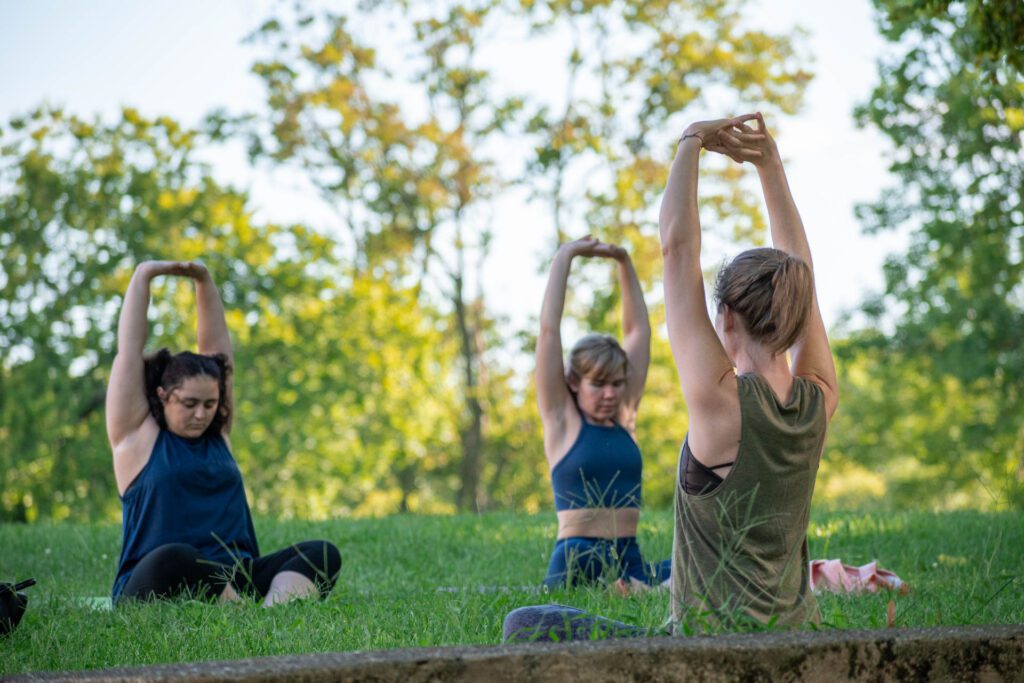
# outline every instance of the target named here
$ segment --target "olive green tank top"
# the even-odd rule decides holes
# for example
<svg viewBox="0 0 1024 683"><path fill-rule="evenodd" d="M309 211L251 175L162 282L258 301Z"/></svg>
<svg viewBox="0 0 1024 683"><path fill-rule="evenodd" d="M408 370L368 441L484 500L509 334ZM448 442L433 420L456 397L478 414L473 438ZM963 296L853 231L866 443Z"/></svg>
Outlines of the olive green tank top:
<svg viewBox="0 0 1024 683"><path fill-rule="evenodd" d="M807 530L811 500L827 428L824 394L819 386L803 378L795 377L790 401L781 403L764 377L751 374L737 376L741 423L738 457L727 476L712 492L691 496L683 490L684 469L678 469L675 497L675 528L671 574L672 620L676 632L700 632L705 624L738 625L752 618L758 622L790 626L821 619L808 579Z"/></svg>

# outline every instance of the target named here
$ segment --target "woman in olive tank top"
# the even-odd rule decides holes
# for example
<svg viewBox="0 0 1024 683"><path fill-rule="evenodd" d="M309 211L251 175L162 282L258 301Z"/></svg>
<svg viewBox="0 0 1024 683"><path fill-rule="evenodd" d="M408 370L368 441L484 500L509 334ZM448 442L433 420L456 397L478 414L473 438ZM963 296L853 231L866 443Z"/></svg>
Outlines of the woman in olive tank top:
<svg viewBox="0 0 1024 683"><path fill-rule="evenodd" d="M806 533L812 492L828 424L837 407L837 382L833 359L816 299L808 241L789 189L779 153L759 113L734 118L694 123L680 137L660 211L666 317L670 342L689 415L689 430L683 444L677 477L673 554L671 566L671 625L676 633L698 633L710 626L742 627L746 623L793 626L821 619L809 587ZM714 324L708 316L700 257L701 235L697 197L698 162L702 148L756 166L767 203L773 248L753 249L739 255L720 272L715 290L717 309ZM653 632L558 605L541 605L516 608L504 618L505 641L565 640L648 635Z"/></svg>
<svg viewBox="0 0 1024 683"><path fill-rule="evenodd" d="M679 462L671 588L673 623L699 629L703 623L737 624L747 620L791 626L821 619L808 585L806 532L812 492L828 423L837 407L837 380L829 344L816 299L810 251L804 228L790 192L778 150L759 113L736 118L701 122L689 126L680 140L661 205L660 230L664 259L666 316L669 337L689 415L689 427ZM697 194L699 157L702 149L722 154L739 163L751 162L758 171L768 210L773 248L752 249L739 255L721 270L714 290L717 309L714 323L708 317L700 257L701 233Z"/></svg>
<svg viewBox="0 0 1024 683"><path fill-rule="evenodd" d="M680 139L661 206L660 231L664 261L664 290L668 335L689 414L689 430L683 443L677 476L674 543L671 570L671 624L675 633L699 633L710 627L741 627L746 623L793 626L821 619L809 587L806 533L811 498L827 427L837 405L836 371L815 295L809 245L787 183L779 153L759 114L691 124ZM720 272L715 290L717 309L714 323L708 316L700 257L701 235L697 196L698 162L702 148L756 166L767 203L773 248L752 249L739 255ZM516 608L505 617L504 638L511 641L563 640L646 635L652 632L556 604Z"/></svg>

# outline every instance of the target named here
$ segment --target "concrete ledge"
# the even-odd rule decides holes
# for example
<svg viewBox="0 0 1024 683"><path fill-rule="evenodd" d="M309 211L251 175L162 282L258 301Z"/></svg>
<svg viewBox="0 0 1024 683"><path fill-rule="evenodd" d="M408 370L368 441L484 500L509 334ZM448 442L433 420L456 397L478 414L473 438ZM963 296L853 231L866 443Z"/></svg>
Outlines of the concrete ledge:
<svg viewBox="0 0 1024 683"><path fill-rule="evenodd" d="M1024 681L1024 625L864 631L841 631L726 635L715 637L630 639L589 642L416 649L253 658L240 660L20 676L12 680L128 681L238 681L251 682L302 681L308 683L332 681L484 681L491 683L519 681L675 681L689 679L708 681L742 680L746 681L839 680L864 681L943 680Z"/></svg>

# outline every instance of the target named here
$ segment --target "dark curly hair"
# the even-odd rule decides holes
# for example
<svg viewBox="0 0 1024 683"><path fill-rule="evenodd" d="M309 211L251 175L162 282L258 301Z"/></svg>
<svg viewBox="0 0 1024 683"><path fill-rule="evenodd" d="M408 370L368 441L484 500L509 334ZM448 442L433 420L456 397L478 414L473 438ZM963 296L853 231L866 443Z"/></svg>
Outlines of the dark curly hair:
<svg viewBox="0 0 1024 683"><path fill-rule="evenodd" d="M185 351L173 355L166 347L144 358L144 367L146 396L152 414L162 429L167 428L163 405L157 393L157 388L162 388L168 393L179 387L186 379L196 376L207 376L217 380L220 393L218 409L213 420L205 432L203 436L218 435L229 420L232 407L227 400L226 383L231 371L226 354L203 355Z"/></svg>

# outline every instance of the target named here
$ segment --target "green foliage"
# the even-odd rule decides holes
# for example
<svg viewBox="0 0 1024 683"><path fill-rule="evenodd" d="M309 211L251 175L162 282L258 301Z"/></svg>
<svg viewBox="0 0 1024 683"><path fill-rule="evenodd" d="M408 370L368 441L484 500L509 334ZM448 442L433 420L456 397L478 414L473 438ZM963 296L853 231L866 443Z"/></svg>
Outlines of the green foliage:
<svg viewBox="0 0 1024 683"><path fill-rule="evenodd" d="M665 184L668 141L658 138L664 129L682 129L687 108L710 99L725 108L794 112L810 77L792 39L742 27L742 2L639 3L447 2L403 14L404 3L370 2L343 14L283 13L252 36L269 51L253 68L266 85L269 122L254 114L247 129L253 156L302 168L345 217L356 244L356 260L395 277L428 277L423 296L449 312L461 341L462 401L459 507L484 506L493 500L515 500L533 506L539 490L510 499L501 480L531 482L542 468L538 464L538 432L531 401L512 400L508 372L495 364L493 351L519 352L487 330L493 327L482 294L466 288L488 258L494 201L516 178L550 206L553 241L565 240L570 226L629 246L643 281L653 287L660 267L653 208ZM556 30L573 38L560 67L569 79L565 102L555 104L501 86L479 55L496 32L521 36L526 50ZM671 372L654 372L644 409L663 421L645 420L641 439L655 444L656 473L674 459L680 437L677 381ZM765 225L756 201L742 187L737 169L712 166L719 199L708 202L709 211L738 238L757 242ZM617 296L602 293L587 301L590 327L609 327L616 316ZM671 485L656 486L652 500L664 503L671 498ZM528 151L508 159L495 154L498 145ZM387 26L387 43L372 43L373 27ZM670 361L666 341L659 337L658 362ZM520 425L516 439L497 427ZM501 396L495 405L486 396Z"/></svg>
<svg viewBox="0 0 1024 683"><path fill-rule="evenodd" d="M546 198L552 206L555 242L565 241L568 224L580 224L601 237L630 246L643 282L656 280L660 262L654 212L667 177L666 161L679 133L690 121L710 116L708 108L721 113L760 110L770 113L792 113L799 109L810 75L797 35L774 35L746 27L742 20L744 3L713 0L683 3L654 0L633 3L542 1L520 2L538 34L557 30L573 38L566 65L569 76L565 102L556 107L549 103L534 103L526 128L536 149L528 170L538 195ZM710 159L701 181L712 187L705 205L719 232L747 242L762 239L765 225L759 209L760 200L740 186L741 170Z"/></svg>
<svg viewBox="0 0 1024 683"><path fill-rule="evenodd" d="M40 110L17 122L4 137L0 186L4 187L0 255L3 300L0 304L0 451L4 484L0 517L15 520L112 517L118 508L101 410L113 355L120 299L136 263L150 258L204 259L219 283L236 349L236 428L232 441L256 510L286 516L324 517L349 511L378 512L404 509L446 509L454 433L447 383L453 350L444 333L442 320L409 289L360 275L338 260L336 242L300 226L259 225L253 219L244 194L218 185L203 166L193 160L194 134L165 119L150 122L129 109L116 124L87 123L57 111ZM150 347L194 348L194 298L189 285L173 280L154 287Z"/></svg>
<svg viewBox="0 0 1024 683"><path fill-rule="evenodd" d="M179 241L185 259L204 252L197 224L223 224L221 217L231 212L233 198L187 161L193 145L193 135L168 119L148 120L127 109L118 125L110 127L43 108L13 122L0 139L0 335L0 454L2 485L0 518L32 519L41 514L59 518L90 509L109 512L117 502L109 472L109 448L104 437L102 411L107 373L114 351L117 304L131 270L142 255L161 253L167 241ZM174 336L173 324L157 333L162 338Z"/></svg>
<svg viewBox="0 0 1024 683"><path fill-rule="evenodd" d="M1024 72L1024 4L1013 0L876 0L875 5L880 10L879 23L883 35L892 40L899 40L908 30L934 34L943 32L953 17L962 39L968 42L965 54L974 65L983 69L997 68L1001 65L1008 65L1020 72Z"/></svg>
<svg viewBox="0 0 1024 683"><path fill-rule="evenodd" d="M932 357L903 353L877 333L864 333L836 344L843 405L832 425L816 492L817 502L846 508L870 505L877 509L898 510L926 505L937 509L973 508L1000 509L1013 504L1015 492L1015 458L1005 456L1005 440L992 434L992 425L1004 418L998 396L985 381L968 385L948 374L939 373Z"/></svg>
<svg viewBox="0 0 1024 683"><path fill-rule="evenodd" d="M895 151L890 168L896 182L876 203L860 207L859 215L869 233L898 228L911 230L908 253L889 256L885 266L885 291L864 306L877 329L892 333L863 335L851 350L856 365L871 361L870 376L843 398L843 410L889 416L889 429L871 419L879 428L877 437L862 438L861 428L836 429L849 459L891 472L906 458L913 459L918 492L937 502L948 502L949 485L989 489L998 506L1024 506L1024 393L1024 349L1019 342L1024 332L1024 135L1024 73L1013 68L1015 50L1009 50L1007 63L995 62L982 53L982 16L1020 6L1015 3L958 3L947 13L919 3L879 2L883 30L901 48L879 64L880 83L856 115L862 124L872 123L892 141Z"/></svg>
<svg viewBox="0 0 1024 683"><path fill-rule="evenodd" d="M489 308L479 279L489 263L498 199L524 186L550 208L550 223L529 227L559 238L588 231L628 246L645 287L657 291L660 265L654 218L674 134L700 109L793 112L809 78L797 36L767 34L742 24L742 2L457 2L421 4L376 0L337 14L312 15L299 6L264 21L251 37L264 53L252 69L266 86L266 109L237 118L217 111L202 133L127 108L117 122L90 121L45 108L14 120L0 131L0 519L114 517L117 506L101 412L121 296L134 265L147 258L204 259L221 287L236 348L237 424L232 440L257 512L287 517L509 507L547 509L551 500L531 382L504 359L530 351L533 331L512 334ZM346 235L309 227L258 222L246 193L220 184L198 158L218 140L244 140L255 161L303 171L342 218ZM674 465L686 421L658 306L651 306L656 340L638 436L647 455L647 501L665 505L671 499ZM520 35L527 50L556 34L571 37L562 54L570 87L563 102L543 102L505 82L485 56L495 35ZM715 197L705 207L722 237L757 242L765 224L737 169L711 166ZM193 346L191 287L169 280L155 287L150 346ZM595 298L579 297L571 309L593 329L616 331L619 303L613 282L588 272L577 285L599 284Z"/></svg>
<svg viewBox="0 0 1024 683"><path fill-rule="evenodd" d="M253 67L266 85L270 125L249 127L253 157L298 165L344 217L355 244L354 262L371 277L416 284L422 303L445 309L453 338L458 340L458 363L444 366L454 384L454 414L457 432L455 503L461 508L480 508L489 496L481 478L486 467L500 474L505 455L496 451L504 437L488 430L484 405L487 394L508 394L506 383L490 384L508 375L486 358L493 321L485 305L479 278L487 258L491 239L489 201L506 186L490 148L521 107L518 99L494 94L489 73L479 68L475 56L484 37L482 31L497 3L474 4L454 4L404 16L396 3L368 4L348 15L288 16L265 25L253 38L269 47L270 56ZM392 20L387 45L375 46L361 42L349 26L362 26ZM407 72L398 74L385 58L393 51L395 32L408 41L403 47Z"/></svg>

